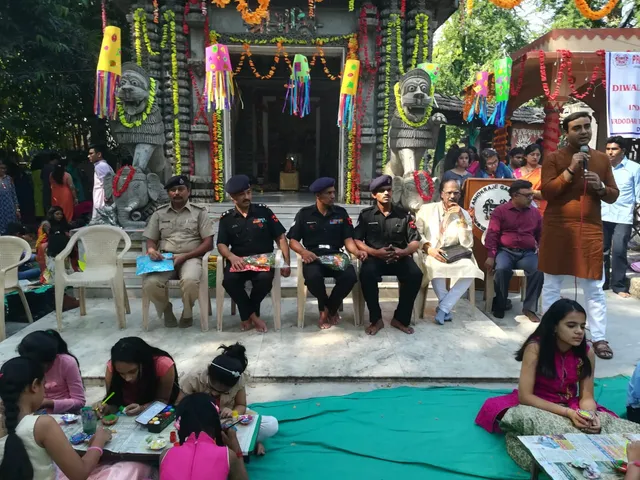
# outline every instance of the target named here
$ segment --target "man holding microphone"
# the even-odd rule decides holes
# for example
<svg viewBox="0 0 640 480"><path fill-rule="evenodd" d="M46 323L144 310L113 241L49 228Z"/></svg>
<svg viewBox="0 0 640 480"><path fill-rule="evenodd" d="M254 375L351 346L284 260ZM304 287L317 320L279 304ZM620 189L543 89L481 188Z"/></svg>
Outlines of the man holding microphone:
<svg viewBox="0 0 640 480"><path fill-rule="evenodd" d="M585 303L595 354L602 359L612 359L613 353L606 340L606 305L604 292L603 245L603 229L601 217L601 201L610 204L615 202L619 194L609 160L605 154L588 148L592 135L590 114L584 112L576 112L564 118L562 126L566 134L567 146L546 156L542 168L542 194L548 205L544 215L539 254L539 270L545 273L542 293L543 311L547 310L553 303L561 298L561 290L565 279L570 278L570 287L580 285L584 291Z"/></svg>

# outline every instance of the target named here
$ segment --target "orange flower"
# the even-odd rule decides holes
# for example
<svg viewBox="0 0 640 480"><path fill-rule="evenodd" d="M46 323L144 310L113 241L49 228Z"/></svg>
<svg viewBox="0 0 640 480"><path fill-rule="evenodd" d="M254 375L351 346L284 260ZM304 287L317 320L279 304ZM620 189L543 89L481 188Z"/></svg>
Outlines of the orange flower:
<svg viewBox="0 0 640 480"><path fill-rule="evenodd" d="M512 9L519 5L524 0L490 0L493 4L501 8L506 9Z"/></svg>
<svg viewBox="0 0 640 480"><path fill-rule="evenodd" d="M586 18L593 20L599 20L611 13L611 12L617 5L619 0L609 0L607 4L604 7L597 11L592 10L585 0L574 0L577 8L582 15Z"/></svg>

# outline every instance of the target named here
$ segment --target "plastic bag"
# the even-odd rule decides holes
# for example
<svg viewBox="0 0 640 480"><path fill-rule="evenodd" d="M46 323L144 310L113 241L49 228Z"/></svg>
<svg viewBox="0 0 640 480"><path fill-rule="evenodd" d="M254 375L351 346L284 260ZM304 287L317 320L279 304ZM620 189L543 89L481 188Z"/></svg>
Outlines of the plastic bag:
<svg viewBox="0 0 640 480"><path fill-rule="evenodd" d="M343 253L335 253L337 254L323 255L318 257L321 263L331 269L339 271L344 271L351 263L349 256Z"/></svg>
<svg viewBox="0 0 640 480"><path fill-rule="evenodd" d="M141 275L150 273L174 271L173 253L163 253L164 260L158 261L152 261L148 255L140 256L136 257L136 275Z"/></svg>
<svg viewBox="0 0 640 480"><path fill-rule="evenodd" d="M252 271L268 271L272 268L281 268L286 267L280 249L275 253L269 253L259 254L243 257L242 258L245 264L245 268L241 270L234 269L233 266L230 270L230 272Z"/></svg>

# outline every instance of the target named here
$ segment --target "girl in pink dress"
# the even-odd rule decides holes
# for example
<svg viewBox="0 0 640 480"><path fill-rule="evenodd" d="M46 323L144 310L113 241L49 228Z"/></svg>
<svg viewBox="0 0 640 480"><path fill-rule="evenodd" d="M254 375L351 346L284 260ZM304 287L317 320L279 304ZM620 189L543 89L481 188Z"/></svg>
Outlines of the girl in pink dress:
<svg viewBox="0 0 640 480"><path fill-rule="evenodd" d="M179 444L167 451L161 461L160 468L160 480L247 480L248 476L245 467L242 453L234 428L222 432L218 411L210 396L205 393L197 393L184 397L176 409L176 426L178 430Z"/></svg>
<svg viewBox="0 0 640 480"><path fill-rule="evenodd" d="M78 361L68 350L67 344L56 330L47 330L45 331L36 331L26 335L18 346L18 352L20 356L31 358L41 364L45 372L44 382L45 396L40 409L46 409L48 413L60 414L69 412L76 413L85 405L85 393Z"/></svg>
<svg viewBox="0 0 640 480"><path fill-rule="evenodd" d="M594 401L594 385L595 355L585 338L586 314L581 304L569 299L560 299L552 305L542 318L541 323L525 342L516 354L516 360L522 362L518 389L507 395L489 399L485 402L477 416L475 423L490 432L506 431L507 451L522 468L529 469L531 457L517 439L517 435L561 435L567 433L607 434L640 432L640 426L620 418Z"/></svg>

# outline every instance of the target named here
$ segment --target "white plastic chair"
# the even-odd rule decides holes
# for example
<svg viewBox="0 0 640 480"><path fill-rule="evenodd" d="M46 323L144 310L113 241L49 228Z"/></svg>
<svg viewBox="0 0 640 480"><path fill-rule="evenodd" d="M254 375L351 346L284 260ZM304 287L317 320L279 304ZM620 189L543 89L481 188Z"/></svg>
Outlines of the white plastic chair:
<svg viewBox="0 0 640 480"><path fill-rule="evenodd" d="M33 321L29 306L23 291L19 284L18 277L18 267L30 260L32 250L28 242L20 238L11 236L2 236L0 239L0 298L4 302L4 298L5 294L13 291L17 291L22 303L29 322L32 323ZM0 308L0 342L6 338L4 303Z"/></svg>
<svg viewBox="0 0 640 480"><path fill-rule="evenodd" d="M302 257L296 252L297 264L297 304L298 326L300 328L304 328L304 318L307 295L307 286L306 286L303 274L303 264ZM362 295L358 274L358 269L357 258L350 256L352 260L352 264L356 270L356 275L358 279L351 292L354 312L354 325L357 326L361 324L361 314L360 303ZM328 279L335 282L332 278Z"/></svg>
<svg viewBox="0 0 640 480"><path fill-rule="evenodd" d="M357 316L358 325L362 324L359 322L364 322L364 312L366 303L363 295L361 287L360 287L358 292L360 297L358 301L358 305L359 313ZM418 297L417 297L412 308L411 324L414 325L416 324L416 318L423 318L420 314L419 310L419 306ZM417 251L412 257L414 261L418 265L420 260ZM357 269L358 280L360 277L360 272L361 262L357 259ZM383 276L382 282L385 282L384 277L388 278L390 277ZM400 287L400 283L398 280L398 290Z"/></svg>
<svg viewBox="0 0 640 480"><path fill-rule="evenodd" d="M209 251L202 257L202 271L199 286L198 302L200 310L200 315L201 329L203 332L208 331L209 325L209 316L212 315L211 308L211 302L208 285L208 267L209 257L214 254L214 251ZM142 288L142 323L144 331L148 331L150 300ZM168 287L180 288L180 279L172 279L167 282ZM142 254L147 255L146 241L142 241ZM158 317L161 317L163 313L158 311ZM167 295L169 295L169 289L167 288Z"/></svg>
<svg viewBox="0 0 640 480"><path fill-rule="evenodd" d="M55 259L55 296L58 330L62 332L62 309L64 293L67 286L73 286L79 288L80 316L86 316L85 287L110 285L114 299L119 328L124 329L126 325L125 311L130 314L129 300L124 283L123 262L124 257L131 247L131 240L124 230L116 227L104 225L99 225L81 228L71 238L67 246ZM65 264L75 245L80 241L83 243L86 260L84 271L80 272L66 273ZM118 254L118 246L124 241L124 248Z"/></svg>
<svg viewBox="0 0 640 480"><path fill-rule="evenodd" d="M217 330L222 332L223 324L223 315L225 292L223 285L225 259L217 252L216 283L216 302L217 324ZM281 272L279 268L276 268L271 291L270 293L272 301L274 322L274 326L276 331L280 330L281 326ZM232 305L232 316L236 313Z"/></svg>

